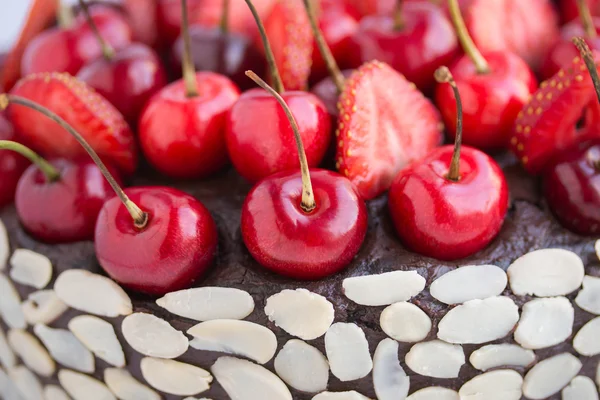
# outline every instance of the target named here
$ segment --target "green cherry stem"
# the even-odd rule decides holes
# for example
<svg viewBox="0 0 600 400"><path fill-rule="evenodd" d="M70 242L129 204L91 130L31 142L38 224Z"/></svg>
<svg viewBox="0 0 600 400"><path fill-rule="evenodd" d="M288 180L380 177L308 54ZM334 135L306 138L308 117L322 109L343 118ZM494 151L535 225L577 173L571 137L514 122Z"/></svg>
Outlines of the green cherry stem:
<svg viewBox="0 0 600 400"><path fill-rule="evenodd" d="M54 182L60 180L60 174L58 170L47 161L29 148L17 142L6 140L0 140L0 150L8 150L13 151L25 157L39 168L45 176L48 182Z"/></svg>
<svg viewBox="0 0 600 400"><path fill-rule="evenodd" d="M189 33L189 26L188 13L187 0L181 0L182 16L182 34L184 46L182 65L182 71L186 92L187 98L195 97L199 95L196 78L195 68L191 58L191 41Z"/></svg>
<svg viewBox="0 0 600 400"><path fill-rule="evenodd" d="M478 74L485 74L491 72L489 65L473 41L468 31L461 13L458 0L448 0L448 6L452 22L455 28L459 40L464 51L474 64Z"/></svg>
<svg viewBox="0 0 600 400"><path fill-rule="evenodd" d="M579 52L587 68L592 81L595 88L598 100L600 103L600 79L597 70L597 66L592 53L589 47L585 41L583 37L576 37L572 39Z"/></svg>
<svg viewBox="0 0 600 400"><path fill-rule="evenodd" d="M92 31L94 35L98 41L101 47L104 58L109 61L114 57L115 52L113 48L104 40L96 24L93 19L89 10L88 4L83 0L78 0L79 4Z"/></svg>
<svg viewBox="0 0 600 400"><path fill-rule="evenodd" d="M73 11L70 5L64 3L64 0L59 0L58 3L57 13L56 16L58 25L60 28L67 29L73 25L74 19Z"/></svg>
<svg viewBox="0 0 600 400"><path fill-rule="evenodd" d="M403 29L405 25L405 22L403 10L404 0L396 0L396 2L393 16L394 18L394 29L395 31L399 31Z"/></svg>
<svg viewBox="0 0 600 400"><path fill-rule="evenodd" d="M597 33L594 24L593 19L588 6L586 0L576 0L576 4L578 9L581 22L584 29L585 35L589 38L593 38L597 37Z"/></svg>
<svg viewBox="0 0 600 400"><path fill-rule="evenodd" d="M223 0L223 6L219 27L220 25L220 29L223 34L227 34L229 30L229 22L228 24L229 16L230 0Z"/></svg>

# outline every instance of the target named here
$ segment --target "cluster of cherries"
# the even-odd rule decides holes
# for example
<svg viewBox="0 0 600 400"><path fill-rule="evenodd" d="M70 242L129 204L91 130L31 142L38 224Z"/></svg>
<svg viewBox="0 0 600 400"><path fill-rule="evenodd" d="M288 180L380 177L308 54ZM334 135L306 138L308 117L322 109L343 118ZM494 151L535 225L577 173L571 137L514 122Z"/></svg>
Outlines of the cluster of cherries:
<svg viewBox="0 0 600 400"><path fill-rule="evenodd" d="M579 17L558 30L558 17L548 0L508 0L500 12L484 0L321 0L316 8L314 0L124 0L121 8L80 1L76 18L69 7L50 8L46 1L35 1L20 39L5 61L0 83L8 93L1 95L0 144L0 156L0 206L15 200L17 212L25 230L38 239L52 244L94 239L98 261L110 276L128 288L155 295L187 287L210 267L217 249L217 229L209 212L197 199L169 187L121 187L138 165L137 141L146 159L159 172L174 179L200 179L214 174L230 161L241 176L256 184L247 197L241 213L241 234L249 252L263 267L297 279L318 279L344 269L360 250L368 226L365 202L389 190L389 210L400 239L410 250L446 261L466 257L484 248L499 233L508 208L508 185L500 167L487 153L510 147L528 172L543 174L545 197L561 223L580 234L595 234L600 228L600 193L595 185L600 165L600 103L595 99L598 82L594 57L588 47L600 48L595 32L600 26L584 0L562 0L565 19L575 5ZM541 16L515 32L493 23L533 15ZM318 168L330 151L335 146L335 172ZM455 145L440 146L444 124ZM181 71L182 78L168 85L168 75ZM58 14L58 27L42 30ZM538 85L533 69L548 80Z"/></svg>

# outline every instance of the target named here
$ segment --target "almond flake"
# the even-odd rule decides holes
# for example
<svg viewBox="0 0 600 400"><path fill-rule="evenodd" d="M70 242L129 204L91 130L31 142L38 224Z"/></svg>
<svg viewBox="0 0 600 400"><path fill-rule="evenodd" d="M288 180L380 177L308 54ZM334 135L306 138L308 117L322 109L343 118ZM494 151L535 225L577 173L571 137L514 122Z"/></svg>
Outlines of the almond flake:
<svg viewBox="0 0 600 400"><path fill-rule="evenodd" d="M13 284L4 274L0 273L0 315L8 327L15 329L24 329L26 326L26 322L21 307L21 299L16 289Z"/></svg>
<svg viewBox="0 0 600 400"><path fill-rule="evenodd" d="M381 314L380 319L380 325L382 329L387 335L400 342L417 342L426 338L430 331L432 326L432 322L428 315L417 306L411 303L405 302L399 302L386 307Z"/></svg>
<svg viewBox="0 0 600 400"><path fill-rule="evenodd" d="M287 387L280 378L265 368L249 361L225 356L219 358L211 368L211 370L218 382L229 396L231 400L292 400L292 395Z"/></svg>
<svg viewBox="0 0 600 400"><path fill-rule="evenodd" d="M17 366L9 371L9 376L24 400L38 400L43 399L43 389L39 380L30 370L23 366Z"/></svg>
<svg viewBox="0 0 600 400"><path fill-rule="evenodd" d="M507 270L512 292L517 295L535 295L541 297L546 297L566 295L578 289L581 285L584 275L584 267L581 258L576 254L570 251L562 249L541 249L526 254L520 257L511 264Z"/></svg>
<svg viewBox="0 0 600 400"><path fill-rule="evenodd" d="M298 337L304 340L312 340L322 336L332 324L334 317L334 306L324 297L304 289L289 290L287 289L269 297L266 301L265 312L270 321L291 335Z"/></svg>
<svg viewBox="0 0 600 400"><path fill-rule="evenodd" d="M10 252L10 246L7 231L4 223L0 219L0 271L4 270L6 267Z"/></svg>
<svg viewBox="0 0 600 400"><path fill-rule="evenodd" d="M205 321L219 319L244 319L254 311L254 301L248 292L239 289L220 287L203 287L201 288L195 288L168 293L163 297L156 300L157 305L176 315L199 321Z"/></svg>
<svg viewBox="0 0 600 400"><path fill-rule="evenodd" d="M345 382L362 378L371 372L373 366L371 357L369 351L369 346L364 333L362 329L355 324L351 323L335 323L330 327L325 335L325 349L330 365L331 372L341 381Z"/></svg>
<svg viewBox="0 0 600 400"><path fill-rule="evenodd" d="M398 357L399 343L391 339L386 338L379 343L376 349L373 360L373 383L375 392L378 400L404 400L408 394L410 383L410 379L401 366Z"/></svg>
<svg viewBox="0 0 600 400"><path fill-rule="evenodd" d="M583 289L580 291L575 299L575 303L582 309L591 313L598 315L600 315L600 278L596 277L589 276L585 276L583 280Z"/></svg>
<svg viewBox="0 0 600 400"><path fill-rule="evenodd" d="M369 306L378 306L389 305L398 302L406 301L420 293L425 287L425 279L415 271L395 271L374 275L361 276L344 279L343 284L344 295L357 304Z"/></svg>
<svg viewBox="0 0 600 400"><path fill-rule="evenodd" d="M267 328L261 325L247 321L231 320L213 320L200 323L187 330L187 334L194 337L189 343L191 347L199 350L214 351L243 356L253 360L261 364L265 363L272 359L275 354L277 347L277 340L275 334Z"/></svg>
<svg viewBox="0 0 600 400"><path fill-rule="evenodd" d="M95 368L94 358L90 351L68 330L50 328L42 324L36 324L34 327L34 332L42 342L47 349L54 360L65 367L88 373L94 372Z"/></svg>
<svg viewBox="0 0 600 400"><path fill-rule="evenodd" d="M576 376L567 387L562 390L562 400L597 400L599 399L597 390L593 380L586 376Z"/></svg>
<svg viewBox="0 0 600 400"><path fill-rule="evenodd" d="M406 400L460 400L458 393L455 391L447 388L441 387L428 387L423 389L419 390L408 396Z"/></svg>
<svg viewBox="0 0 600 400"><path fill-rule="evenodd" d="M600 317L596 317L584 325L577 333L573 341L573 348L580 354L586 356L594 356L600 353Z"/></svg>
<svg viewBox="0 0 600 400"><path fill-rule="evenodd" d="M433 281L430 287L430 292L433 297L446 304L457 304L476 299L483 299L500 295L507 285L507 274L500 268L493 265L472 265L465 266L452 270Z"/></svg>
<svg viewBox="0 0 600 400"><path fill-rule="evenodd" d="M538 349L550 347L565 341L572 333L574 318L574 310L569 300L564 297L556 297L552 298L542 298L532 300L524 304L520 321L514 334L515 341L520 344L525 348L532 349Z"/></svg>
<svg viewBox="0 0 600 400"><path fill-rule="evenodd" d="M120 343L111 324L97 317L88 315L82 315L73 318L68 324L69 330L91 351L99 358L116 367L125 367L125 357Z"/></svg>
<svg viewBox="0 0 600 400"><path fill-rule="evenodd" d="M73 371L63 369L58 372L58 378L61 385L74 400L116 400L115 397L105 384L87 375Z"/></svg>
<svg viewBox="0 0 600 400"><path fill-rule="evenodd" d="M0 364L9 371L12 368L16 365L16 358L12 350L9 345L5 335L2 329L0 329Z"/></svg>
<svg viewBox="0 0 600 400"><path fill-rule="evenodd" d="M569 353L562 353L546 359L533 366L525 376L523 387L523 394L530 399L537 400L545 399L557 393L567 385L578 373L582 366L581 360Z"/></svg>
<svg viewBox="0 0 600 400"><path fill-rule="evenodd" d="M283 347L275 359L274 364L275 371L280 378L286 383L293 388L304 392L313 393L317 393L326 390L329 377L329 365L327 360L323 354L316 348L298 339L290 339Z"/></svg>
<svg viewBox="0 0 600 400"><path fill-rule="evenodd" d="M75 269L71 269L65 271L59 275L55 283L54 288L57 295L61 300L69 306L81 311L101 316L110 317L116 317L120 315L128 315L132 313L132 304L130 299L123 289L116 283L108 278L85 270Z"/></svg>
<svg viewBox="0 0 600 400"><path fill-rule="evenodd" d="M54 291L55 290L43 290L34 292L29 295L27 300L23 302L21 307L27 323L34 325L35 323L49 324L62 315L69 307L61 300L58 297Z"/></svg>
<svg viewBox="0 0 600 400"><path fill-rule="evenodd" d="M50 260L45 256L27 249L16 249L10 260L11 267L10 276L12 280L21 284L41 289L48 285L52 277L52 265Z"/></svg>
<svg viewBox="0 0 600 400"><path fill-rule="evenodd" d="M494 370L477 376L463 384L459 391L460 400L520 400L522 396L522 391L523 379L520 374L512 370Z"/></svg>
<svg viewBox="0 0 600 400"><path fill-rule="evenodd" d="M438 338L450 343L467 344L479 344L499 339L509 334L519 319L518 308L512 299L504 296L498 296L481 300L477 299L468 301L450 310L442 319L438 325Z"/></svg>
<svg viewBox="0 0 600 400"><path fill-rule="evenodd" d="M477 369L484 371L501 366L510 366L527 367L534 363L536 359L535 353L531 350L525 349L520 346L513 344L494 344L481 347L473 352L469 359L470 363Z"/></svg>
<svg viewBox="0 0 600 400"><path fill-rule="evenodd" d="M58 386L54 385L47 385L44 389L44 399L47 400L70 400L70 399L63 389Z"/></svg>
<svg viewBox="0 0 600 400"><path fill-rule="evenodd" d="M371 400L363 395L355 391L346 391L344 392L323 392L313 397L312 400Z"/></svg>
<svg viewBox="0 0 600 400"><path fill-rule="evenodd" d="M154 391L133 378L127 370L115 368L107 368L104 372L104 380L109 389L121 400L160 400L161 397Z"/></svg>
<svg viewBox="0 0 600 400"><path fill-rule="evenodd" d="M1 367L0 369L0 396L5 400L23 400L23 399L16 386L6 373Z"/></svg>
<svg viewBox="0 0 600 400"><path fill-rule="evenodd" d="M35 372L39 375L46 377L50 377L55 371L55 363L46 350L36 338L28 332L20 329L13 329L8 332L8 341L11 347L27 367Z"/></svg>
<svg viewBox="0 0 600 400"><path fill-rule="evenodd" d="M140 353L151 357L166 358L175 358L186 352L189 346L188 340L182 332L175 329L166 321L151 314L143 313L135 313L125 317L122 323L122 332L125 339L132 348Z"/></svg>
<svg viewBox="0 0 600 400"><path fill-rule="evenodd" d="M170 394L182 396L191 396L208 390L213 379L212 375L207 371L201 368L174 360L146 357L141 360L141 371L144 378L148 384L157 390Z"/></svg>
<svg viewBox="0 0 600 400"><path fill-rule="evenodd" d="M415 344L406 355L405 362L409 368L420 375L438 378L457 378L461 368L465 363L465 356L461 345L447 343L440 340L432 340L432 341Z"/></svg>

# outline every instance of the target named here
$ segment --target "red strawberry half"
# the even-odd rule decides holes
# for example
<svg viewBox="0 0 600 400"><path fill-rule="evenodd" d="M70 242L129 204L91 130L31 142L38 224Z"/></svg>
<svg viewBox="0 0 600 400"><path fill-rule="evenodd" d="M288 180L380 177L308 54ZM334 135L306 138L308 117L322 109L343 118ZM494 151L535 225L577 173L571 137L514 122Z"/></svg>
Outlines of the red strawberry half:
<svg viewBox="0 0 600 400"><path fill-rule="evenodd" d="M442 126L441 118L437 110L429 100L401 75L385 63L373 61L362 66L347 80L338 105L340 112L337 143L336 165L339 171L353 182L364 199L372 199L388 189L398 172L411 162L423 157L433 148L439 145L442 139Z"/></svg>
<svg viewBox="0 0 600 400"><path fill-rule="evenodd" d="M100 156L111 161L125 173L130 174L134 171L137 163L137 155L135 141L133 134L123 117L108 101L84 83L65 73L38 73L21 79L12 90L11 94L29 99L49 109L61 117L83 136ZM19 105L9 105L8 114L16 129L28 143L44 155L71 158L86 154L84 150L73 137L55 122L38 112Z"/></svg>

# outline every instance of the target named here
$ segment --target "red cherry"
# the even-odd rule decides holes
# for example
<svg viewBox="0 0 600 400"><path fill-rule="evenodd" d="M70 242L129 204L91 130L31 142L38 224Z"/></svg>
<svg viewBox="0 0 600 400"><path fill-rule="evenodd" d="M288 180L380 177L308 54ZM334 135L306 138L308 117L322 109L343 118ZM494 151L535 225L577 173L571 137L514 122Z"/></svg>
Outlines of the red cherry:
<svg viewBox="0 0 600 400"><path fill-rule="evenodd" d="M339 115L338 101L339 97L339 91L333 78L331 77L327 77L312 87L311 92L321 100L325 106L331 118L333 126L337 123L337 119ZM341 73L344 79L348 79L354 71L352 70L343 70Z"/></svg>
<svg viewBox="0 0 600 400"><path fill-rule="evenodd" d="M560 7L561 15L563 22L569 22L579 17L578 4L577 4L579 0L558 0ZM600 16L600 0L585 0L585 2L594 16Z"/></svg>
<svg viewBox="0 0 600 400"><path fill-rule="evenodd" d="M132 29L132 37L134 41L140 42L152 47L158 47L160 38L157 27L158 23L158 4L156 0L123 0L123 7Z"/></svg>
<svg viewBox="0 0 600 400"><path fill-rule="evenodd" d="M19 179L30 163L23 157L15 152L1 150L0 155L0 209L5 206L13 202L14 197ZM0 113L0 140L9 141L13 141L17 138L15 132L12 126L4 116Z"/></svg>

